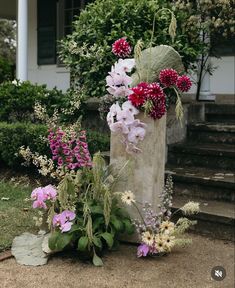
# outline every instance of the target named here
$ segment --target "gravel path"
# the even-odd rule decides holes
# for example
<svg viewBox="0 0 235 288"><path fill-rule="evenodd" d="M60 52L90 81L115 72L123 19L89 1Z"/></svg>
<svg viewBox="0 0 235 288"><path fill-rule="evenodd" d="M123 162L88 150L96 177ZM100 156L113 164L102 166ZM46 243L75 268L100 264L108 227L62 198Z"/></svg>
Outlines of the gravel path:
<svg viewBox="0 0 235 288"><path fill-rule="evenodd" d="M97 288L199 288L234 288L234 244L230 242L226 242L219 240L213 240L197 235L192 235L193 243L190 247L180 250L175 251L170 255L160 258L144 259L137 259L135 255L137 247L129 245L121 245L120 250L116 252L109 253L104 258L105 266L98 268L81 262L72 257L67 257L55 256L49 261L48 265L40 267L27 267L16 264L15 260L11 259L0 262L0 288L88 288L92 287ZM212 267L220 265L226 269L227 275L225 279L219 282L211 279L210 274Z"/></svg>

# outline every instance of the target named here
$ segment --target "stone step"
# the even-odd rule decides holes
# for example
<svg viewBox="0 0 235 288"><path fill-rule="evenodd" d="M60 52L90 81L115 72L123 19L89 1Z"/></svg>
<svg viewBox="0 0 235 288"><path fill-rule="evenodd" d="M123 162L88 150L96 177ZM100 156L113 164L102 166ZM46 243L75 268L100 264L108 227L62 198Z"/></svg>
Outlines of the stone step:
<svg viewBox="0 0 235 288"><path fill-rule="evenodd" d="M204 167L229 170L235 170L235 149L234 145L222 144L194 144L185 142L185 143L170 145L168 148L168 164L172 165L176 165L181 167L190 166Z"/></svg>
<svg viewBox="0 0 235 288"><path fill-rule="evenodd" d="M228 124L206 123L196 123L188 126L187 133L187 139L189 142L206 143L214 143L231 144L235 144L235 124Z"/></svg>
<svg viewBox="0 0 235 288"><path fill-rule="evenodd" d="M208 122L214 122L221 123L219 122L226 123L235 123L235 105L233 104L205 104L205 120Z"/></svg>
<svg viewBox="0 0 235 288"><path fill-rule="evenodd" d="M177 210L190 200L191 201L195 201L200 203L200 210L201 210L198 214L188 217L191 219L199 221L192 230L198 233L204 234L212 237L226 240L230 240L234 241L234 234L235 214L234 205L233 203L229 203L218 201L202 201L201 199L193 198L177 197L173 197L173 205L172 212L175 212L178 218L183 215L180 211L176 212Z"/></svg>
<svg viewBox="0 0 235 288"><path fill-rule="evenodd" d="M166 169L166 174L172 174L174 185L174 193L178 196L195 197L199 198L203 200L214 200L230 202L235 202L235 171L221 171L202 168L188 167L185 168L169 166Z"/></svg>

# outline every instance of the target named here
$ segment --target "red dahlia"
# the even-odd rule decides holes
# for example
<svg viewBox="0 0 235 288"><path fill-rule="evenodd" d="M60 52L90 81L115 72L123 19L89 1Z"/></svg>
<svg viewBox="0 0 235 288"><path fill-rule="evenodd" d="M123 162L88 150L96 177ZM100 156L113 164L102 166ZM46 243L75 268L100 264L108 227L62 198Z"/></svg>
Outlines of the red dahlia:
<svg viewBox="0 0 235 288"><path fill-rule="evenodd" d="M148 85L147 98L149 98L153 100L156 99L163 97L165 97L164 94L163 90L162 89L159 84L154 82L155 83L152 83Z"/></svg>
<svg viewBox="0 0 235 288"><path fill-rule="evenodd" d="M144 82L140 82L136 87L132 88L133 94L129 95L128 100L131 101L132 105L136 107L139 107L143 105L146 99L146 95L148 92L148 84Z"/></svg>
<svg viewBox="0 0 235 288"><path fill-rule="evenodd" d="M185 75L178 77L177 83L176 84L180 91L181 90L183 92L188 92L192 85L192 83L189 77Z"/></svg>
<svg viewBox="0 0 235 288"><path fill-rule="evenodd" d="M159 75L160 82L166 87L169 87L175 85L177 81L178 77L178 73L173 69L165 69L161 71Z"/></svg>
<svg viewBox="0 0 235 288"><path fill-rule="evenodd" d="M120 38L114 42L112 46L112 50L113 54L114 54L119 57L124 58L129 56L131 52L131 48L130 44L126 41L126 38Z"/></svg>
<svg viewBox="0 0 235 288"><path fill-rule="evenodd" d="M158 99L153 100L153 107L149 113L150 116L155 120L155 119L159 119L163 116L165 115L166 111L166 103L165 94L164 97L161 97Z"/></svg>

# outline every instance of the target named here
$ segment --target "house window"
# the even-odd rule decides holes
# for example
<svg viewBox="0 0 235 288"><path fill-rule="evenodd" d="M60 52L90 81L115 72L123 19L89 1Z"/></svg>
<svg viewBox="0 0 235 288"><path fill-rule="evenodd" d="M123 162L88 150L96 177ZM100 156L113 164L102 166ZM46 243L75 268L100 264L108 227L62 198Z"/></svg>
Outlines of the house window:
<svg viewBox="0 0 235 288"><path fill-rule="evenodd" d="M37 1L38 21L38 65L57 64L61 64L57 58L57 52L58 40L60 40L72 32L72 23L74 19L74 16L79 15L81 11L88 3L94 1L92 0L39 0Z"/></svg>

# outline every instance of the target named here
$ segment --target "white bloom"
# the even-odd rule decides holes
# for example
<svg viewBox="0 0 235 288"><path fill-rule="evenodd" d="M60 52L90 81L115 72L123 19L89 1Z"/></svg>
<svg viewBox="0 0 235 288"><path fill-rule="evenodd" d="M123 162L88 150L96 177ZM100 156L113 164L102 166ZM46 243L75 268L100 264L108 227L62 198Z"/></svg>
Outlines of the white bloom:
<svg viewBox="0 0 235 288"><path fill-rule="evenodd" d="M130 71L134 68L135 64L135 59L119 59L118 62L116 62L112 68L112 72L113 72L117 73L121 75L121 74L125 74L127 72L132 72Z"/></svg>
<svg viewBox="0 0 235 288"><path fill-rule="evenodd" d="M173 236L168 235L164 234L162 237L163 243L163 247L164 245L165 250L170 251L171 251L172 247L173 248L175 244L175 237Z"/></svg>
<svg viewBox="0 0 235 288"><path fill-rule="evenodd" d="M160 226L160 230L165 234L169 234L173 232L174 230L174 226L175 226L173 222L167 221L163 221Z"/></svg>
<svg viewBox="0 0 235 288"><path fill-rule="evenodd" d="M166 248L164 239L158 235L155 237L155 240L154 244L155 242L155 247L158 253L165 252L165 250Z"/></svg>
<svg viewBox="0 0 235 288"><path fill-rule="evenodd" d="M125 110L129 110L133 115L137 115L139 112L139 110L135 107L134 107L130 101L127 101L122 104L122 109Z"/></svg>
<svg viewBox="0 0 235 288"><path fill-rule="evenodd" d="M112 117L116 116L117 114L117 113L121 111L121 108L118 102L117 102L111 106L110 109L110 113Z"/></svg>
<svg viewBox="0 0 235 288"><path fill-rule="evenodd" d="M150 246L152 246L154 242L154 235L152 234L148 231L144 232L143 232L141 236L142 242Z"/></svg>
<svg viewBox="0 0 235 288"><path fill-rule="evenodd" d="M128 204L126 205L130 205L135 202L135 198L134 194L130 191L124 191L126 192L122 193L121 199L123 203Z"/></svg>
<svg viewBox="0 0 235 288"><path fill-rule="evenodd" d="M194 214L199 213L200 209L199 204L200 203L191 201L187 203L182 207L180 209L182 210L183 214L187 215L191 215Z"/></svg>

